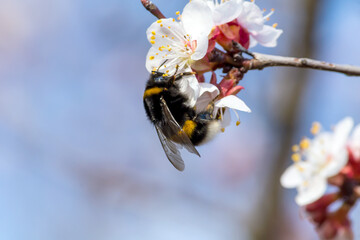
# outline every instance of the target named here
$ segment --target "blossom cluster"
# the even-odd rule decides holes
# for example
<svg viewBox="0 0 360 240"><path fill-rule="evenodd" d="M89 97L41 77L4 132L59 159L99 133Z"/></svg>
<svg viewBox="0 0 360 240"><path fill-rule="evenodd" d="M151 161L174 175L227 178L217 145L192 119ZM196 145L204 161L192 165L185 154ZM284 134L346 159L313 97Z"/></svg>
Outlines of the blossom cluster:
<svg viewBox="0 0 360 240"><path fill-rule="evenodd" d="M321 239L352 239L352 235L348 213L360 197L360 124L353 129L354 123L352 118L346 117L337 124L331 132L322 131L320 123L314 123L310 131L314 135L314 139L303 138L299 144L293 146L293 152L292 159L294 163L286 169L281 178L281 184L287 188L297 188L298 193L295 199L296 203L303 207L309 218L315 225ZM329 206L336 202L341 206L335 210ZM328 186L332 186L333 191L328 192Z"/></svg>
<svg viewBox="0 0 360 240"><path fill-rule="evenodd" d="M237 117L236 126L240 123L237 111L251 112L249 107L235 95L244 88L238 85L242 77L238 69L233 69L226 71L227 75L218 83L214 70L221 67L216 61L212 61L211 56L216 44L222 47L224 51L230 53L234 52L233 41L241 44L243 48L247 49L254 46L258 43L266 47L275 47L282 30L276 28L277 23L271 26L265 24L274 10L266 14L253 1L231 0L223 0L219 2L215 0L191 0L184 8L182 12L176 12L177 17L160 19L151 24L146 33L148 40L152 45L146 57L146 67L149 72L158 71L170 76L176 73L189 72L194 72L196 75L184 77L179 83L180 89L189 99L189 103L201 112L210 102L214 102L214 110L221 115L223 130L230 122L230 114L228 108L233 109ZM213 72L210 81L206 82L203 74L207 72Z"/></svg>

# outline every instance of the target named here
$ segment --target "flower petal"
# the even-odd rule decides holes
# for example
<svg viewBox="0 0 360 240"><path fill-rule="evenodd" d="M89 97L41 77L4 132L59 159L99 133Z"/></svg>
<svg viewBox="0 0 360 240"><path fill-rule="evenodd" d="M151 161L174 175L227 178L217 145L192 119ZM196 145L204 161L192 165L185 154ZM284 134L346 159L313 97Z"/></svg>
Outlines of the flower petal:
<svg viewBox="0 0 360 240"><path fill-rule="evenodd" d="M247 112L251 112L251 111L247 105L240 99L237 97L233 95L229 95L215 102L215 107L219 108L226 107L241 111Z"/></svg>
<svg viewBox="0 0 360 240"><path fill-rule="evenodd" d="M333 135L333 139L331 151L334 155L335 154L339 151L343 151L341 150L346 146L350 132L353 127L354 123L353 119L350 117L346 117L338 123L337 124L335 127Z"/></svg>
<svg viewBox="0 0 360 240"><path fill-rule="evenodd" d="M196 108L197 112L199 112L204 111L209 104L215 97L219 95L220 91L219 90L215 85L208 83L199 83L200 87L199 96L196 102Z"/></svg>
<svg viewBox="0 0 360 240"><path fill-rule="evenodd" d="M185 35L185 31L183 27L180 23L176 21L175 22L173 18L169 18L165 19L161 19L156 21L150 25L146 32L148 41L151 43L154 41L156 45L162 46L160 45L166 45L175 41L179 41L183 42L183 36ZM174 39L171 38L174 37Z"/></svg>
<svg viewBox="0 0 360 240"><path fill-rule="evenodd" d="M305 177L304 172L305 171L309 171L308 166L309 168L309 163L305 162L299 162L288 167L282 175L280 179L280 182L283 187L288 188L293 188L297 187L303 182Z"/></svg>
<svg viewBox="0 0 360 240"><path fill-rule="evenodd" d="M312 203L322 197L326 191L327 182L326 179L320 177L316 177L311 179L311 182L306 182L298 188L298 194L295 199L296 203L301 206L303 206Z"/></svg>
<svg viewBox="0 0 360 240"><path fill-rule="evenodd" d="M146 57L146 61L145 66L146 64L146 68L150 74L153 70L157 70L159 67L166 59L165 57L166 53L165 51L158 51L160 50L153 48L155 47L151 47L148 52ZM163 68L158 71L165 72L163 69Z"/></svg>
<svg viewBox="0 0 360 240"><path fill-rule="evenodd" d="M277 44L277 40L279 37L283 32L283 30L274 28L274 27L266 25L264 25L262 30L259 32L250 32L250 34L252 37L251 41L250 46L254 46L257 44L252 42L255 41L266 47L275 47Z"/></svg>
<svg viewBox="0 0 360 240"><path fill-rule="evenodd" d="M191 59L194 60L199 60L203 58L206 54L208 49L208 45L209 41L207 36L203 35L204 36L197 36L196 43L197 46L194 53L192 54Z"/></svg>
<svg viewBox="0 0 360 240"><path fill-rule="evenodd" d="M204 57L207 51L208 47L208 37L214 25L211 14L211 10L205 2L201 0L193 0L185 6L181 17L181 21L185 30L185 32L191 36L191 41L196 41L196 48L194 52L191 57L192 60L198 60Z"/></svg>
<svg viewBox="0 0 360 240"><path fill-rule="evenodd" d="M234 1L229 1L223 2L220 4L214 7L212 11L212 15L214 22L215 25L221 25L229 22L233 20L239 16L242 11L242 1L236 0L232 0ZM212 0L210 1L213 2Z"/></svg>
<svg viewBox="0 0 360 240"><path fill-rule="evenodd" d="M351 138L351 142L352 142L360 146L360 124L358 124L355 128L352 134Z"/></svg>
<svg viewBox="0 0 360 240"><path fill-rule="evenodd" d="M179 88L180 92L187 96L188 100L187 104L191 107L195 106L197 100L199 96L200 88L200 86L197 79L194 75L189 75L191 76L184 76L180 81L179 79L176 83ZM186 70L189 71L189 69Z"/></svg>
<svg viewBox="0 0 360 240"><path fill-rule="evenodd" d="M240 14L237 18L238 23L243 27L244 27L249 31L258 31L262 30L264 24L263 13L261 10L255 3L251 2L245 2L244 1L242 10Z"/></svg>
<svg viewBox="0 0 360 240"><path fill-rule="evenodd" d="M334 154L331 160L330 160L322 170L321 175L322 175L327 178L337 175L343 168L346 165L348 161L348 152L346 148L343 149L343 150L339 152L335 155Z"/></svg>
<svg viewBox="0 0 360 240"><path fill-rule="evenodd" d="M353 153L355 158L359 159L360 157L360 124L356 126L352 134L350 142L350 147Z"/></svg>
<svg viewBox="0 0 360 240"><path fill-rule="evenodd" d="M181 16L181 21L186 33L193 37L193 40L197 40L201 36L208 36L211 31L212 27L214 26L211 14L211 10L205 2L201 0L193 0L187 4L184 8L183 12Z"/></svg>
<svg viewBox="0 0 360 240"><path fill-rule="evenodd" d="M231 116L230 111L229 109L225 109L224 113L221 120L221 127L224 128L225 128L230 125L231 121Z"/></svg>

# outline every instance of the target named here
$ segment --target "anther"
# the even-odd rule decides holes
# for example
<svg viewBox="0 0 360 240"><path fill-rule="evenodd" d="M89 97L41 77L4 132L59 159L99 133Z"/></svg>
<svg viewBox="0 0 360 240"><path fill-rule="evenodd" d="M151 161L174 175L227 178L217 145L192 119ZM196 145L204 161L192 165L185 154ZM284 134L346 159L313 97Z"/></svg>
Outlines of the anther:
<svg viewBox="0 0 360 240"><path fill-rule="evenodd" d="M151 44L155 44L155 41L151 40L150 42Z"/></svg>
<svg viewBox="0 0 360 240"><path fill-rule="evenodd" d="M300 149L298 145L293 145L292 148L293 153L294 152L298 152Z"/></svg>
<svg viewBox="0 0 360 240"><path fill-rule="evenodd" d="M304 150L309 148L310 144L310 143L309 139L305 138L303 138L300 143L301 144L299 144L301 149Z"/></svg>
<svg viewBox="0 0 360 240"><path fill-rule="evenodd" d="M276 28L278 25L278 23L275 23L271 26L274 28Z"/></svg>
<svg viewBox="0 0 360 240"><path fill-rule="evenodd" d="M298 162L302 159L301 158L300 154L296 153L294 153L294 155L293 153L291 157L294 162Z"/></svg>
<svg viewBox="0 0 360 240"><path fill-rule="evenodd" d="M318 134L319 133L321 128L321 124L318 122L314 122L312 125L310 132L314 135Z"/></svg>
<svg viewBox="0 0 360 240"><path fill-rule="evenodd" d="M237 121L236 124L236 126L239 126L240 125L240 121Z"/></svg>
<svg viewBox="0 0 360 240"><path fill-rule="evenodd" d="M163 21L160 19L155 22L160 23Z"/></svg>
<svg viewBox="0 0 360 240"><path fill-rule="evenodd" d="M150 56L149 59L152 60L156 57L153 56Z"/></svg>
<svg viewBox="0 0 360 240"><path fill-rule="evenodd" d="M221 128L221 132L225 133L223 132L225 132L225 128Z"/></svg>
<svg viewBox="0 0 360 240"><path fill-rule="evenodd" d="M174 14L179 15L180 13L180 11L178 11Z"/></svg>

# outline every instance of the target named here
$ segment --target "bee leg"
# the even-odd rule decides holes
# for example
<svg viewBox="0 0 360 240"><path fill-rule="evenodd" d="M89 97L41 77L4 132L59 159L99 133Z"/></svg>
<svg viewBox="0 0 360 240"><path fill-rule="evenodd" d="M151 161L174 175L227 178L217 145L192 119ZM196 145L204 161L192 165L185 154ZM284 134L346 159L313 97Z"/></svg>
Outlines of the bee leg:
<svg viewBox="0 0 360 240"><path fill-rule="evenodd" d="M174 81L178 81L179 80L184 76L196 75L195 74L195 72L183 72L185 73L181 73L176 76L174 80Z"/></svg>
<svg viewBox="0 0 360 240"><path fill-rule="evenodd" d="M177 79L177 74L179 66L180 65L176 65L176 71L175 72L171 77L172 85Z"/></svg>

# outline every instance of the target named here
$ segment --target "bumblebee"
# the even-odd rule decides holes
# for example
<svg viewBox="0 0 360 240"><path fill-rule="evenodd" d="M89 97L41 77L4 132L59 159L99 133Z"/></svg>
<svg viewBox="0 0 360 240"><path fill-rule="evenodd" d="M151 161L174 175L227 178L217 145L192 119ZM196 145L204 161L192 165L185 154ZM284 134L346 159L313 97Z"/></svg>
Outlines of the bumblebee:
<svg viewBox="0 0 360 240"><path fill-rule="evenodd" d="M204 112L196 113L195 107L191 107L188 103L188 97L180 91L180 82L184 77L194 74L189 72L181 73L177 74L177 69L173 76L169 76L157 70L152 72L146 86L143 97L143 102L147 117L155 127L161 144L168 159L177 170L183 171L185 167L184 162L179 151L180 148L185 147L189 152L201 156L194 146L204 143L212 138L221 130L220 118L214 118L212 114L214 108L211 102Z"/></svg>

